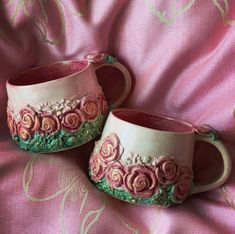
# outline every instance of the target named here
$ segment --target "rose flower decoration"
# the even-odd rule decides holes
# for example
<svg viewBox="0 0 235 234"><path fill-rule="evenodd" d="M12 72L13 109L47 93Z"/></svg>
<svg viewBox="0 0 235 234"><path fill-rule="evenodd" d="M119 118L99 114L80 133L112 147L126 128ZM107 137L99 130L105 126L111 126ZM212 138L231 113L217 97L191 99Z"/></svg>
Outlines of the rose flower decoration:
<svg viewBox="0 0 235 234"><path fill-rule="evenodd" d="M179 178L180 174L180 169L178 164L177 161L172 158L166 156L162 156L158 159L155 171L156 175L157 178L160 184L164 185L168 184L172 184L176 182Z"/></svg>
<svg viewBox="0 0 235 234"><path fill-rule="evenodd" d="M103 115L107 114L108 110L108 104L103 94L104 93L100 94L97 98L98 99L99 105L101 112Z"/></svg>
<svg viewBox="0 0 235 234"><path fill-rule="evenodd" d="M90 158L90 163L89 161L90 167L91 179L96 182L97 182L104 176L105 172L105 171L101 164L100 163L99 158L97 154L92 154Z"/></svg>
<svg viewBox="0 0 235 234"><path fill-rule="evenodd" d="M21 123L20 122L17 126L17 130L18 134L21 139L26 141L27 140L31 137L32 137L32 132L28 129Z"/></svg>
<svg viewBox="0 0 235 234"><path fill-rule="evenodd" d="M111 165L110 165L107 170L106 177L107 180L110 186L110 187L114 188L118 188L123 186L124 182L125 169L124 166L119 163L115 163Z"/></svg>
<svg viewBox="0 0 235 234"><path fill-rule="evenodd" d="M175 187L174 192L174 198L178 201L184 200L187 196L190 191L191 186L191 182L193 177L192 169L191 171L188 167L182 166L181 169L181 171L179 179Z"/></svg>
<svg viewBox="0 0 235 234"><path fill-rule="evenodd" d="M60 129L60 122L57 116L53 115L44 115L42 118L41 130L43 133L50 134L58 132Z"/></svg>
<svg viewBox="0 0 235 234"><path fill-rule="evenodd" d="M20 124L27 129L34 132L38 130L40 127L40 119L37 113L32 107L28 106L26 107L20 111L20 117L21 119Z"/></svg>
<svg viewBox="0 0 235 234"><path fill-rule="evenodd" d="M124 186L126 190L134 196L139 196L145 198L151 197L156 191L158 187L157 179L153 169L151 167L140 165L136 166L134 166L130 167L128 173L125 175L124 180Z"/></svg>
<svg viewBox="0 0 235 234"><path fill-rule="evenodd" d="M17 126L13 117L11 113L9 112L8 111L7 117L7 121L8 127L10 131L10 133L12 136L16 136L17 134Z"/></svg>
<svg viewBox="0 0 235 234"><path fill-rule="evenodd" d="M105 54L103 53L96 52L94 53L93 53L85 55L85 56L84 58L88 61L94 63L96 65L102 64L103 63L105 58Z"/></svg>
<svg viewBox="0 0 235 234"><path fill-rule="evenodd" d="M120 144L120 142L118 137L114 132L107 137L105 138L100 147L99 151L99 155L100 161L103 166L111 165L112 164L117 160L119 159L122 153L123 149Z"/></svg>
<svg viewBox="0 0 235 234"><path fill-rule="evenodd" d="M81 111L84 115L88 121L92 121L96 119L100 113L99 103L98 102L96 97L92 96L85 96L81 101L80 105L80 109Z"/></svg>
<svg viewBox="0 0 235 234"><path fill-rule="evenodd" d="M40 118L37 113L32 107L28 106L26 107L20 111L20 121L17 125L17 130L19 137L23 140L28 140L32 135L32 134L40 129L41 123Z"/></svg>
<svg viewBox="0 0 235 234"><path fill-rule="evenodd" d="M64 115L62 118L62 125L65 129L70 131L71 132L75 132L79 130L82 125L82 124L85 120L83 113L80 110L76 109L75 111L66 113Z"/></svg>

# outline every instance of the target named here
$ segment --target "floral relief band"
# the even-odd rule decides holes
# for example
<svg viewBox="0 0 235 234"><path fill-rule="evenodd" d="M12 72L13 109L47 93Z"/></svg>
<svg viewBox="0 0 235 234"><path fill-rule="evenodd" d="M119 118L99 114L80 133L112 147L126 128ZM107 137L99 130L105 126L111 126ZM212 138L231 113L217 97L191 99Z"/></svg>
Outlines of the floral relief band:
<svg viewBox="0 0 235 234"><path fill-rule="evenodd" d="M75 101L76 105L71 106L68 100L59 101L59 102L52 105L47 103L35 108L29 105L19 111L17 115L8 107L8 126L13 139L18 143L21 148L27 150L35 152L50 152L59 151L68 148L74 147L85 143L92 139L101 133L103 125L108 109L107 101L106 101L102 92L97 95L86 95L81 99Z"/></svg>
<svg viewBox="0 0 235 234"><path fill-rule="evenodd" d="M142 165L138 164L134 165L128 165L120 159L124 152L123 148L118 137L115 133L112 133L102 140L97 142L94 151L91 156L89 164L90 168L89 172L92 179L97 187L110 195L129 202L138 204L155 205L162 207L167 207L174 204L181 203L190 193L192 186L193 173L190 168L178 162L173 158L166 156L155 157L151 164Z"/></svg>

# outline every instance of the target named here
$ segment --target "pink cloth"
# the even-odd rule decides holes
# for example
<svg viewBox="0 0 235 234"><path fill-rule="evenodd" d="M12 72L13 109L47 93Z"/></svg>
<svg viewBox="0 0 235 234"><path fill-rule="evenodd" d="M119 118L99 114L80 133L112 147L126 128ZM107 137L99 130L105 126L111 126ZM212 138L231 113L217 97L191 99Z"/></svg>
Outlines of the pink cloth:
<svg viewBox="0 0 235 234"><path fill-rule="evenodd" d="M93 187L87 175L88 161L94 142L69 151L48 155L40 155L21 151L10 139L6 124L6 98L5 82L13 73L33 66L50 63L58 60L79 59L87 52L96 51L107 52L117 57L132 71L134 86L125 106L139 108L180 118L199 125L208 124L223 132L233 159L235 155L234 140L235 121L233 117L233 108L235 104L234 80L235 64L235 2L231 0L147 0L143 1L69 0L42 1L4 0L0 3L0 98L1 102L0 157L0 233L8 233L51 233L77 233L116 234L137 233L141 234L152 233L173 233L177 234L190 233L234 233L235 187L234 181L235 175L234 170L227 184L213 191L192 196L182 204L168 209L130 205L107 196ZM216 151L207 145L202 144L197 147L195 158L195 177L213 177L220 167L215 158ZM111 90L116 87L106 84L107 90Z"/></svg>

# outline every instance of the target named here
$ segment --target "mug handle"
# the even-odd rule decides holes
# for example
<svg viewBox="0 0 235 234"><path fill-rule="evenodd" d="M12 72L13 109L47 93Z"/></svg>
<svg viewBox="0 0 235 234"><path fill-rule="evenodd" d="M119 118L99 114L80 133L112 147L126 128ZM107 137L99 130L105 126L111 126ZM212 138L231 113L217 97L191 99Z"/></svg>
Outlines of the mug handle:
<svg viewBox="0 0 235 234"><path fill-rule="evenodd" d="M132 81L130 73L126 67L123 64L119 63L115 57L102 53L98 54L98 53L94 54L87 54L85 58L92 63L93 63L95 70L95 71L102 67L107 66L115 67L116 68L121 71L124 77L124 82L125 80L123 91L121 96L116 99L116 100L109 104L110 108L111 109L115 108L119 106L125 101L127 97L130 92L132 84Z"/></svg>
<svg viewBox="0 0 235 234"><path fill-rule="evenodd" d="M220 177L211 182L209 182L201 184L195 184L195 186L193 189L191 194L194 194L211 190L217 188L223 184L224 184L226 180L227 180L231 173L232 168L232 164L229 152L228 151L224 144L222 142L218 140L212 139L206 135L196 135L196 141L200 141L205 142L211 144L216 147L219 151L221 155L223 162L224 166L223 171Z"/></svg>

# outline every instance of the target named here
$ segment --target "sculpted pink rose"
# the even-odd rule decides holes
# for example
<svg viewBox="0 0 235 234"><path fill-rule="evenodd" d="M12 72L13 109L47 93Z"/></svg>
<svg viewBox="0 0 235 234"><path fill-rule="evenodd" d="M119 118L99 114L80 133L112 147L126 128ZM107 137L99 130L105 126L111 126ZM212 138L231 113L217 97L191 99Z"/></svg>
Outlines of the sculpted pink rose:
<svg viewBox="0 0 235 234"><path fill-rule="evenodd" d="M127 173L124 177L124 188L130 193L134 196L139 196L144 198L148 198L152 196L157 190L158 189L158 185L156 177L154 171L151 167L139 165L137 166L130 167Z"/></svg>
<svg viewBox="0 0 235 234"><path fill-rule="evenodd" d="M120 142L117 135L115 133L111 133L109 136L104 139L101 145L99 150L99 154L100 160L103 166L112 164L117 160L119 159L122 153L122 148L120 144Z"/></svg>
<svg viewBox="0 0 235 234"><path fill-rule="evenodd" d="M99 158L97 154L92 154L90 160L89 164L90 166L91 179L96 182L97 182L104 176L105 172L105 170L100 163Z"/></svg>
<svg viewBox="0 0 235 234"><path fill-rule="evenodd" d="M110 187L114 188L118 188L122 186L124 184L124 180L125 170L124 166L119 163L115 163L111 165L110 165L107 170L106 174L106 178L110 186Z"/></svg>
<svg viewBox="0 0 235 234"><path fill-rule="evenodd" d="M162 156L158 159L157 164L155 170L156 176L160 184L164 185L168 184L172 184L176 182L179 178L180 174L180 169L178 164L177 161L172 158L164 156Z"/></svg>
<svg viewBox="0 0 235 234"><path fill-rule="evenodd" d="M99 103L100 112L104 115L107 114L108 110L108 104L102 92L97 98L97 99Z"/></svg>
<svg viewBox="0 0 235 234"><path fill-rule="evenodd" d="M79 130L81 126L84 121L84 117L81 111L79 110L75 110L75 112L71 112L64 114L64 116L62 118L62 124L63 128L64 128L70 131L71 132L75 132Z"/></svg>
<svg viewBox="0 0 235 234"><path fill-rule="evenodd" d="M7 121L8 127L10 131L10 133L12 136L16 136L17 134L17 127L14 119L13 118L12 114L8 112Z"/></svg>
<svg viewBox="0 0 235 234"><path fill-rule="evenodd" d="M52 133L56 133L60 128L60 122L57 116L53 115L44 115L42 118L41 129L43 133L47 133L51 134Z"/></svg>
<svg viewBox="0 0 235 234"><path fill-rule="evenodd" d="M174 196L177 201L181 201L186 198L189 192L190 192L191 184L193 176L192 170L187 167L183 166L182 165L181 170L180 177L176 185L175 186Z"/></svg>
<svg viewBox="0 0 235 234"><path fill-rule="evenodd" d="M41 122L40 123L40 119L37 113L32 107L28 106L26 107L20 111L21 120L21 124L26 128L29 129L34 132L35 131L39 130Z"/></svg>
<svg viewBox="0 0 235 234"><path fill-rule="evenodd" d="M88 121L92 121L96 119L100 113L99 103L98 102L96 98L92 96L85 96L81 101L80 105L80 109L85 116L85 117Z"/></svg>
<svg viewBox="0 0 235 234"><path fill-rule="evenodd" d="M86 60L93 63L97 65L102 63L104 60L105 54L96 52L96 53L91 54L87 54L85 57Z"/></svg>
<svg viewBox="0 0 235 234"><path fill-rule="evenodd" d="M20 122L17 126L17 128L18 136L23 140L27 140L32 136L32 132L28 129L21 123Z"/></svg>

